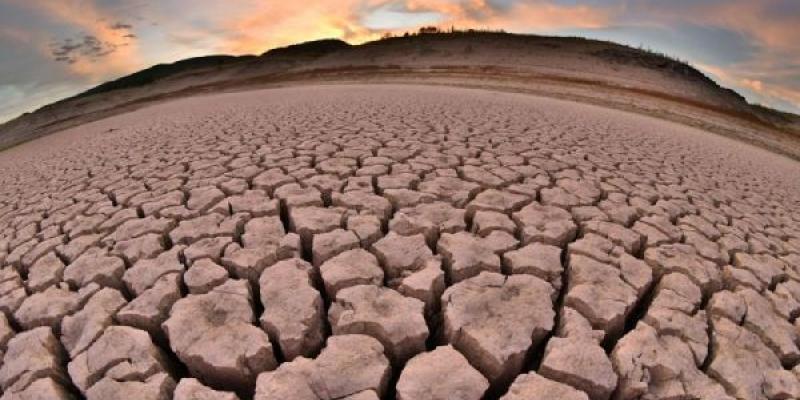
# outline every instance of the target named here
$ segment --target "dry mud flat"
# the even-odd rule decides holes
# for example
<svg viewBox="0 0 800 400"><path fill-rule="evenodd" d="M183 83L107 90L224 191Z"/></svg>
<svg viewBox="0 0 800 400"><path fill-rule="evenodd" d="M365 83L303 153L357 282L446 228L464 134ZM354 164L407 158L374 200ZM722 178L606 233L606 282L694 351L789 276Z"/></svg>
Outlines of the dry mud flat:
<svg viewBox="0 0 800 400"><path fill-rule="evenodd" d="M0 384L3 399L388 399L787 399L800 397L800 200L800 168L796 162L698 130L627 113L554 100L465 89L380 85L288 88L183 99L65 131L0 153Z"/></svg>

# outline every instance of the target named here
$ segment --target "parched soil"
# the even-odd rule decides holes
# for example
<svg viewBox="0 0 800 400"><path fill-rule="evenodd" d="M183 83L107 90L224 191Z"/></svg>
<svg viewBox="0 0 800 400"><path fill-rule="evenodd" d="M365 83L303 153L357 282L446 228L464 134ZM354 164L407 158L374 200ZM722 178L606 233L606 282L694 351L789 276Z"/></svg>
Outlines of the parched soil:
<svg viewBox="0 0 800 400"><path fill-rule="evenodd" d="M448 87L403 85L312 85L185 98L158 104L37 139L0 153L0 388L3 399L308 399L312 400L421 399L787 399L800 397L800 165L797 161L706 131L624 111L528 95Z"/></svg>

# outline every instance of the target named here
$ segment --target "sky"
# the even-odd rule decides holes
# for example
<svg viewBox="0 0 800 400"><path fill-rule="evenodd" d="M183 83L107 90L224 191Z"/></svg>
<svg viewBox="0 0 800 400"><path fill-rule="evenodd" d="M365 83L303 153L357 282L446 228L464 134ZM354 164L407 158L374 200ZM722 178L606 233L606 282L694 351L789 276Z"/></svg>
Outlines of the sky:
<svg viewBox="0 0 800 400"><path fill-rule="evenodd" d="M0 123L54 101L78 93L103 82L161 63L210 54L260 54L269 49L314 39L339 38L354 44L376 39L387 32L400 33L426 25L461 28L502 29L510 32L555 35L577 35L644 47L687 61L721 84L734 89L753 102L800 114L800 0L347 0L303 0L287 1L265 0L0 0Z"/></svg>

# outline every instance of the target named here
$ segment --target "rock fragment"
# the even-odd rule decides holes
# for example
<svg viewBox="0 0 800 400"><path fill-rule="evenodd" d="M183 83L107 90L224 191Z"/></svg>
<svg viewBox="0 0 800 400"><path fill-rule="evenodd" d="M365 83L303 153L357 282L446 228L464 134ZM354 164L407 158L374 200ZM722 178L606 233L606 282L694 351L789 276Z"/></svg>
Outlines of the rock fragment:
<svg viewBox="0 0 800 400"><path fill-rule="evenodd" d="M71 287L78 288L88 285L90 283L97 283L98 285L121 289L125 267L124 261L117 257L108 256L104 249L96 248L92 248L67 266L64 271L64 281L70 284Z"/></svg>
<svg viewBox="0 0 800 400"><path fill-rule="evenodd" d="M189 245L201 239L220 236L234 236L243 229L244 221L247 217L243 214L238 214L226 217L217 213L210 213L195 218L182 220L176 227L169 232L169 237L172 243L179 244Z"/></svg>
<svg viewBox="0 0 800 400"><path fill-rule="evenodd" d="M526 244L537 242L562 247L575 238L577 231L577 227L573 221L569 212L563 209L551 206L546 206L534 202L524 207L519 211L512 214L513 219L521 233L523 243Z"/></svg>
<svg viewBox="0 0 800 400"><path fill-rule="evenodd" d="M253 387L257 375L261 372L274 369L276 364L271 345L266 333L253 325L255 318L253 310L250 289L246 281L240 280L230 280L205 294L188 296L177 301L172 308L169 318L161 325L168 337L171 348L192 374L217 387L233 390L246 390Z"/></svg>
<svg viewBox="0 0 800 400"><path fill-rule="evenodd" d="M560 337L580 338L592 341L598 344L602 342L605 336L605 331L594 329L589 321L577 311L567 306L561 308L556 334Z"/></svg>
<svg viewBox="0 0 800 400"><path fill-rule="evenodd" d="M494 231L502 231L513 235L516 230L516 224L506 215L498 212L490 211L478 211L473 218L472 227L472 232L481 236L485 236Z"/></svg>
<svg viewBox="0 0 800 400"><path fill-rule="evenodd" d="M524 195L495 189L488 189L478 194L467 206L467 213L472 218L479 211L490 211L505 214L520 210L524 205L530 201L529 197Z"/></svg>
<svg viewBox="0 0 800 400"><path fill-rule="evenodd" d="M220 285L227 281L229 277L227 270L210 259L203 259L196 262L187 270L183 276L183 280L191 294L202 294L206 293L215 287Z"/></svg>
<svg viewBox="0 0 800 400"><path fill-rule="evenodd" d="M175 246L170 250L165 252L154 258L150 259L141 260L125 271L122 277L126 288L133 294L137 296L152 286L161 277L168 274L183 274L184 270L184 266L180 259L182 250L185 248L181 246Z"/></svg>
<svg viewBox="0 0 800 400"><path fill-rule="evenodd" d="M437 257L428 259L424 264L422 268L405 276L401 280L392 282L391 286L396 288L403 295L421 300L425 305L425 314L429 317L438 312L441 295L445 289L445 275L442 266L441 258Z"/></svg>
<svg viewBox="0 0 800 400"><path fill-rule="evenodd" d="M55 254L51 252L37 260L30 268L28 274L28 279L26 283L29 290L34 292L41 291L50 286L56 285L63 279L64 264Z"/></svg>
<svg viewBox="0 0 800 400"><path fill-rule="evenodd" d="M9 340L14 337L15 333L8 320L4 313L0 313L0 352L4 352ZM2 353L0 353L0 359L2 359Z"/></svg>
<svg viewBox="0 0 800 400"><path fill-rule="evenodd" d="M358 285L341 290L337 293L336 300L331 306L329 312L329 320L334 334L367 334L379 340L395 363L401 364L416 354L424 351L429 332L424 317L424 302L403 296L395 290L368 285Z"/></svg>
<svg viewBox="0 0 800 400"><path fill-rule="evenodd" d="M628 400L637 399L649 394L655 398L667 398L682 397L716 400L733 400L722 386L701 371L695 362L695 358L690 348L681 339L671 335L659 336L655 329L641 321L634 329L619 340L611 354L611 359L619 378L617 393L620 399Z"/></svg>
<svg viewBox="0 0 800 400"><path fill-rule="evenodd" d="M176 388L175 388L173 400L239 400L239 397L233 392L220 391L214 390L202 384L201 382L194 378L183 378L178 383Z"/></svg>
<svg viewBox="0 0 800 400"><path fill-rule="evenodd" d="M645 250L644 259L653 269L654 274L661 275L671 272L676 272L684 274L688 277L703 290L704 294L708 295L720 289L722 282L719 268L713 263L704 259L697 254L693 247L682 244L669 244Z"/></svg>
<svg viewBox="0 0 800 400"><path fill-rule="evenodd" d="M571 400L589 400L589 397L584 393L568 385L542 377L534 372L519 375L514 381L506 394L500 400L544 400L548 399Z"/></svg>
<svg viewBox="0 0 800 400"><path fill-rule="evenodd" d="M484 243L483 239L466 232L460 232L453 234L444 234L437 244L437 252L443 256L443 265L450 281L454 283L459 282L465 279L475 276L484 271L493 272L500 272L501 266L500 258Z"/></svg>
<svg viewBox="0 0 800 400"><path fill-rule="evenodd" d="M425 180L419 184L418 189L422 192L431 194L443 201L451 203L456 207L463 207L469 200L473 196L480 190L480 186L476 183L470 182L454 177L437 177L430 180Z"/></svg>
<svg viewBox="0 0 800 400"><path fill-rule="evenodd" d="M367 284L382 286L384 278L384 273L379 265L376 257L365 250L361 249L352 249L339 254L326 261L320 266L319 270L325 289L326 294L330 298L335 298L336 294L340 290L351 286Z"/></svg>
<svg viewBox="0 0 800 400"><path fill-rule="evenodd" d="M344 213L339 209L334 208L312 207L302 207L298 208L293 208L289 213L289 226L292 231L300 235L304 248L311 249L311 241L313 235L319 234L331 231L341 227L344 221Z"/></svg>
<svg viewBox="0 0 800 400"><path fill-rule="evenodd" d="M158 373L147 378L143 381L119 381L108 377L104 378L90 388L86 393L87 400L124 399L134 398L144 400L168 400L172 398L172 394L175 386L174 380L166 373Z"/></svg>
<svg viewBox="0 0 800 400"><path fill-rule="evenodd" d="M401 278L422 268L427 260L433 257L432 251L427 247L424 236L420 234L409 236L402 236L394 232L391 232L373 245L372 250L383 267L387 278L390 281Z"/></svg>
<svg viewBox="0 0 800 400"><path fill-rule="evenodd" d="M27 294L21 278L13 266L6 266L0 270L0 311L9 316L14 314L26 298Z"/></svg>
<svg viewBox="0 0 800 400"><path fill-rule="evenodd" d="M743 326L758 336L778 357L783 365L792 366L796 364L800 358L800 351L797 346L798 336L796 327L775 313L770 302L752 289L744 289L736 293L744 300L746 308Z"/></svg>
<svg viewBox="0 0 800 400"><path fill-rule="evenodd" d="M121 324L138 328L146 331L156 338L164 338L161 329L161 324L168 318L171 308L181 297L181 285L182 279L180 274L168 274L161 277L149 288L140 294L117 312L116 319Z"/></svg>
<svg viewBox="0 0 800 400"><path fill-rule="evenodd" d="M52 378L47 377L38 379L22 390L15 392L7 391L0 399L3 400L71 400L75 397L60 383Z"/></svg>
<svg viewBox="0 0 800 400"><path fill-rule="evenodd" d="M729 393L737 398L746 399L761 399L765 398L762 391L765 383L765 372L782 369L780 359L754 334L725 318L714 319L712 337L711 360L708 366L708 374L726 388ZM739 360L748 360L743 363Z"/></svg>
<svg viewBox="0 0 800 400"><path fill-rule="evenodd" d="M359 239L361 247L367 249L374 243L381 238L383 234L381 230L381 221L376 216L370 215L353 215L348 217L346 223L347 229L353 232Z"/></svg>
<svg viewBox="0 0 800 400"><path fill-rule="evenodd" d="M207 258L219 263L226 247L233 242L233 238L226 236L219 236L217 237L207 238L201 239L184 249L183 254L188 265L192 265L195 261Z"/></svg>
<svg viewBox="0 0 800 400"><path fill-rule="evenodd" d="M784 264L781 260L766 254L757 254L753 255L739 252L733 256L733 265L740 268L748 270L762 282L764 286L772 288L779 282L787 278L784 269Z"/></svg>
<svg viewBox="0 0 800 400"><path fill-rule="evenodd" d="M63 318L61 325L61 341L70 356L74 357L85 350L113 323L115 314L126 304L126 300L119 291L109 288L104 288L93 294L84 307L74 314Z"/></svg>
<svg viewBox="0 0 800 400"><path fill-rule="evenodd" d="M210 209L215 212L225 215L231 215L239 213L247 213L254 217L273 216L278 214L279 206L277 200L269 198L263 190L246 190L243 194L228 197L222 200Z"/></svg>
<svg viewBox="0 0 800 400"><path fill-rule="evenodd" d="M388 225L390 230L404 236L412 236L417 234L421 234L425 237L426 241L429 246L434 246L441 235L445 233L455 233L466 229L465 214L465 210L455 208L449 204L444 202L433 202L418 205L412 208L403 208L396 213Z"/></svg>
<svg viewBox="0 0 800 400"><path fill-rule="evenodd" d="M122 326L110 326L104 332L87 350L77 355L69 362L68 367L69 374L73 382L81 392L92 398L100 398L97 393L105 393L112 395L107 386L113 387L120 382L136 381L141 382L161 373L169 372L170 368L169 362L164 352L153 344L147 332L130 327ZM95 385L105 381L101 387L92 391Z"/></svg>
<svg viewBox="0 0 800 400"><path fill-rule="evenodd" d="M242 244L234 243L227 246L221 262L229 271L232 276L242 279L247 279L255 285L264 269L280 260L297 256L301 251L300 237L293 233L285 234L283 224L277 216L254 218L248 221L244 228L244 232L241 236Z"/></svg>
<svg viewBox="0 0 800 400"><path fill-rule="evenodd" d="M494 273L484 272L477 276L460 282L448 288L441 297L444 316L444 335L448 343L458 350L493 384L510 381L521 370L528 350L539 343L553 328L555 315L551 301L553 289L548 283L529 275L515 275L508 277Z"/></svg>
<svg viewBox="0 0 800 400"><path fill-rule="evenodd" d="M617 384L617 376L603 348L596 343L579 337L565 338L553 337L548 343L544 351L544 357L540 366L538 373L546 378L567 384L586 393L593 400L608 400L616 388Z"/></svg>
<svg viewBox="0 0 800 400"><path fill-rule="evenodd" d="M265 308L260 320L262 327L279 346L284 358L289 361L299 356L313 357L319 350L324 342L324 307L321 294L312 286L314 270L310 264L300 259L288 259L269 267L263 272L259 281L261 302Z"/></svg>
<svg viewBox="0 0 800 400"><path fill-rule="evenodd" d="M450 346L440 346L432 351L420 354L408 361L400 376L397 386L397 400L425 399L442 400L456 398L466 400L480 400L490 385L487 380L467 362L466 358Z"/></svg>
<svg viewBox="0 0 800 400"><path fill-rule="evenodd" d="M800 397L800 382L796 376L790 371L777 369L765 372L764 386L763 391L765 396L769 399L795 399Z"/></svg>
<svg viewBox="0 0 800 400"><path fill-rule="evenodd" d="M332 202L333 206L356 211L359 215L373 215L379 218L383 224L387 222L391 214L392 208L391 203L385 198L371 193L357 192L337 193L332 193Z"/></svg>
<svg viewBox="0 0 800 400"><path fill-rule="evenodd" d="M191 210L196 210L203 213L210 209L215 204L225 198L225 194L217 188L212 186L207 186L205 187L195 188L190 191L188 200L187 201L187 208Z"/></svg>
<svg viewBox="0 0 800 400"><path fill-rule="evenodd" d="M373 392L380 396L385 393L391 373L391 368L388 360L384 354L384 349L378 340L366 335L335 335L328 338L326 346L315 360L300 357L291 362L281 364L275 371L259 374L254 400L281 400L289 398L303 400L332 400L348 398L364 392Z"/></svg>
<svg viewBox="0 0 800 400"><path fill-rule="evenodd" d="M628 316L634 308L638 300L639 295L636 289L627 283L621 271L612 265L602 263L588 257L580 255L570 256L568 267L568 280L569 284L564 300L564 304L576 310L589 320L595 329L603 330L608 335L614 336L620 333Z"/></svg>
<svg viewBox="0 0 800 400"><path fill-rule="evenodd" d="M337 229L330 232L314 235L312 242L312 258L314 266L318 267L331 258L345 251L358 248L360 243L358 238L353 232L341 229Z"/></svg>
<svg viewBox="0 0 800 400"><path fill-rule="evenodd" d="M142 259L152 258L156 256L164 250L165 246L164 237L160 234L150 233L134 238L116 242L109 254L120 257L125 260L128 264L133 264Z"/></svg>
<svg viewBox="0 0 800 400"><path fill-rule="evenodd" d="M622 247L628 254L637 255L641 250L643 241L642 236L638 233L621 225L610 222L600 221L588 221L581 226L584 233L592 233L606 238L615 244Z"/></svg>
<svg viewBox="0 0 800 400"><path fill-rule="evenodd" d="M560 291L562 285L561 278L564 268L561 261L562 250L555 246L538 243L533 243L516 250L508 252L503 255L503 262L504 272L511 274L528 274L533 275L550 283L556 291Z"/></svg>
<svg viewBox="0 0 800 400"><path fill-rule="evenodd" d="M52 286L43 291L35 293L25 299L14 314L14 318L22 328L26 330L42 326L48 326L57 331L60 327L61 322L64 317L78 310L82 303L82 296L75 292L56 286Z"/></svg>
<svg viewBox="0 0 800 400"><path fill-rule="evenodd" d="M59 382L66 382L66 374L62 367L65 360L65 355L59 342L49 327L39 327L19 333L9 340L0 371L0 387L5 392L15 393L23 390L40 378L50 378Z"/></svg>

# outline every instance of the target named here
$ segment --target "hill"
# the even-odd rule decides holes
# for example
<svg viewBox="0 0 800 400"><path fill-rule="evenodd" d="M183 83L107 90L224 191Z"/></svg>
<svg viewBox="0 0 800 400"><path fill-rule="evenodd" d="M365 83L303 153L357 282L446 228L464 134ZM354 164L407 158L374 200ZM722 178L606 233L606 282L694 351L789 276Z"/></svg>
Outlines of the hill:
<svg viewBox="0 0 800 400"><path fill-rule="evenodd" d="M153 83L161 79L188 71L195 70L200 70L210 68L220 68L225 66L231 64L254 58L254 56L243 56L214 55L185 59L169 64L159 64L112 81L106 82L75 96L77 98L118 90L142 86Z"/></svg>
<svg viewBox="0 0 800 400"><path fill-rule="evenodd" d="M479 87L526 92L587 102L644 113L704 128L794 156L800 156L800 117L749 104L734 91L722 87L688 64L661 54L609 42L573 37L553 37L477 31L423 33L393 37L356 45L333 39L319 40L270 50L260 55L237 56L219 55L187 59L170 64L160 64L100 85L85 92L25 114L0 126L0 149L59 130L171 98L205 93L322 81L334 83L361 82L414 82Z"/></svg>

